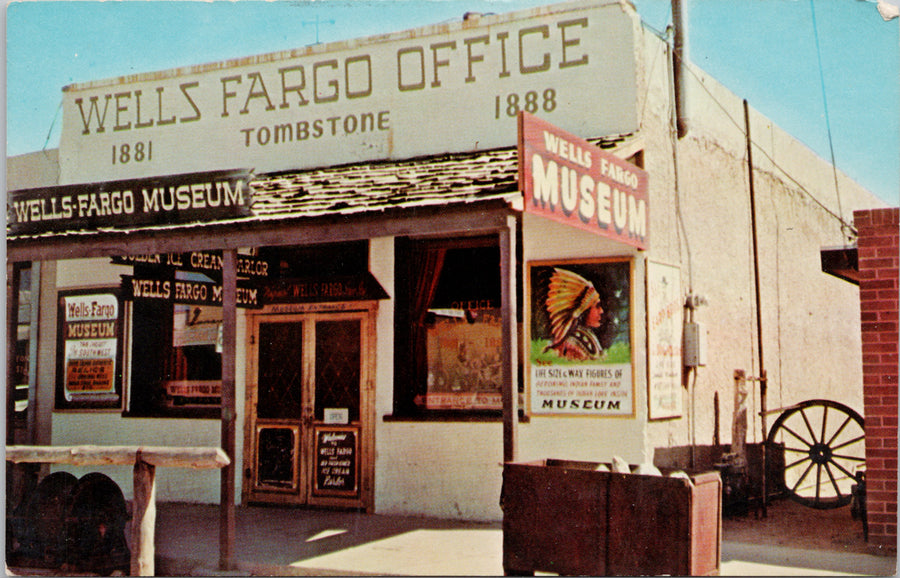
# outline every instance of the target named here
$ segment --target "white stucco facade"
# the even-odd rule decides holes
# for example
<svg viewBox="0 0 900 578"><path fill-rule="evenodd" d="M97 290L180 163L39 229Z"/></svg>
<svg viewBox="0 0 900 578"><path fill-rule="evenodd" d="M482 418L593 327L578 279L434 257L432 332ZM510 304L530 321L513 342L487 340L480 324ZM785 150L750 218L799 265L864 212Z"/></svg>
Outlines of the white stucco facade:
<svg viewBox="0 0 900 578"><path fill-rule="evenodd" d="M730 441L734 370L759 374L748 172L742 100L694 65L688 77L690 132L680 140L673 136L670 57L666 43L641 26L632 8L622 7L633 25L637 75L629 93L636 94L637 128L628 156L638 151L649 176L649 250L642 251L526 213L520 213L523 262L608 257L632 258L631 317L634 414L620 417L582 417L532 416L518 423L518 460L551 458L609 462L615 454L631 463L652 462L655 449ZM819 250L848 241L836 216L850 222L853 210L881 206L881 201L838 172L839 199L830 165L751 108L750 115L759 246L762 330L770 409L809 399L836 399L862 412L861 344L857 287L821 272ZM395 238L369 238L369 270L390 296L379 302L376 318L374 481L375 512L483 520L500 520L499 496L502 482L503 438L501 421L403 421L387 419L394 405ZM123 417L119 411L54 411L56 291L116 285L128 268L110 265L108 259L56 261L41 264L41 306L37 408L38 442L48 444L220 445L220 423L213 419ZM694 313L707 337L707 363L686 381L682 416L659 420L648 419L646 273L648 260L679 268L683 293L700 296L707 302ZM158 474L157 500L214 503L219 502L219 472L161 468ZM247 344L244 312L238 311L236 371L238 502L242 485ZM110 475L130 498L132 473L127 467L69 469L77 474L99 470ZM761 442L759 422L752 422L748 441ZM520 318L516 328L520 343L528 332ZM751 416L759 410L758 394L752 394ZM605 135L581 134L586 139Z"/></svg>

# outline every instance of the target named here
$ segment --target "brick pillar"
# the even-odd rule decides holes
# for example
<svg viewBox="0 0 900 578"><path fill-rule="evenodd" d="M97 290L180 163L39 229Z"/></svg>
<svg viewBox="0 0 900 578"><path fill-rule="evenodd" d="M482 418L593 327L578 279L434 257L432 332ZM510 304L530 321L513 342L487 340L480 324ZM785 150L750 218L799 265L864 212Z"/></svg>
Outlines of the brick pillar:
<svg viewBox="0 0 900 578"><path fill-rule="evenodd" d="M896 555L897 538L898 412L898 302L898 251L898 238L900 234L900 208L854 211L854 223L858 233L858 260L859 264L863 370L863 389L865 414L867 497L869 536L869 550L873 553Z"/></svg>

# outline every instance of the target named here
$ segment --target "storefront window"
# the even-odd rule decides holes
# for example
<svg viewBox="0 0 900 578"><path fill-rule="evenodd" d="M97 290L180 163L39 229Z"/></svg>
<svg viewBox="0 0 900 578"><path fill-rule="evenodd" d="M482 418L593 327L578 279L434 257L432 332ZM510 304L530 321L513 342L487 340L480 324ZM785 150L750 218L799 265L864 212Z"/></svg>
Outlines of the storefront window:
<svg viewBox="0 0 900 578"><path fill-rule="evenodd" d="M187 417L218 417L221 396L222 307L173 303L169 300L135 299L132 308L132 347L131 384L128 411L129 415ZM174 278L178 280L212 284L214 280L202 274L175 270Z"/></svg>
<svg viewBox="0 0 900 578"><path fill-rule="evenodd" d="M395 413L402 415L469 412L496 414L502 409L502 341L499 245L496 236L463 239L416 241L398 238L397 257L397 308Z"/></svg>
<svg viewBox="0 0 900 578"><path fill-rule="evenodd" d="M221 307L176 304L174 308L172 342L172 352L168 360L167 374L165 384L166 396L173 407L190 406L219 405L221 398L221 372L222 330L223 315Z"/></svg>
<svg viewBox="0 0 900 578"><path fill-rule="evenodd" d="M17 299L15 353L13 364L12 381L8 393L11 404L10 424L16 427L24 427L28 406L28 398L30 378L30 358L29 354L31 330L31 266L26 266L18 269L18 283L16 301Z"/></svg>
<svg viewBox="0 0 900 578"><path fill-rule="evenodd" d="M199 265L215 262L210 253L189 252L120 262L134 267L132 276L124 276L131 313L130 362L130 385L126 414L132 416L157 417L219 418L221 401L223 308L210 298L221 286L221 275L215 270L204 272L196 271ZM259 275L249 275L246 270L239 272L238 283L260 297L257 302L237 305L250 307L259 306L266 298L281 297L286 304L308 289L326 286L355 287L351 282L337 283L340 279L363 279L368 270L368 241L310 246L259 248L247 261ZM278 281L283 281L288 289L272 292L265 288L279 287Z"/></svg>

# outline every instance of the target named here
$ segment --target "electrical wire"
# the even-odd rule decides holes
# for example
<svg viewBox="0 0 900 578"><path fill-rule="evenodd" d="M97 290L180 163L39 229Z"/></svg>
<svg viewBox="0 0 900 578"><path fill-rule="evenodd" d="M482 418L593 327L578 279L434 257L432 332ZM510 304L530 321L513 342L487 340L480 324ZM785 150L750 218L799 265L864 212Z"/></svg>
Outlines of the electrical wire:
<svg viewBox="0 0 900 578"><path fill-rule="evenodd" d="M819 38L814 4L814 0L810 0L810 7L812 19L813 31L818 61L818 67L824 110L830 155L839 215L843 216L834 150L827 97ZM842 219L842 232L847 231L844 224Z"/></svg>
<svg viewBox="0 0 900 578"><path fill-rule="evenodd" d="M643 102L639 119L640 126L643 126L646 108L649 98L648 98L651 85L649 79L653 76L660 52L655 52L647 77L646 88L644 95ZM669 40L667 35L662 37L662 33L643 21L642 24L652 32L657 37L668 45Z"/></svg>
<svg viewBox="0 0 900 578"><path fill-rule="evenodd" d="M794 184L796 185L801 192L828 214L840 223L842 231L849 231L854 237L857 233L855 228L844 220L842 216L836 213L830 209L817 198L798 181L784 168L773 159L771 155L751 138L751 144L777 169ZM712 93L706 85L704 80L693 70L691 66L686 66L687 70L697 81L699 85L707 94L710 98L722 111L740 133L745 134L744 128L733 118L728 110Z"/></svg>
<svg viewBox="0 0 900 578"><path fill-rule="evenodd" d="M48 143L50 139L55 125L59 115L59 113L62 107L63 103L62 99L61 99L50 126L48 132L45 142L42 148L42 151L45 151Z"/></svg>
<svg viewBox="0 0 900 578"><path fill-rule="evenodd" d="M673 172L676 218L679 224L677 229L679 240L679 251L683 244L687 255L687 272L689 293L693 293L691 258L691 252L686 227L681 209L677 149L677 128L674 116L674 111L672 106L673 98L670 97L667 112L673 160ZM645 21L641 20L642 25L663 42L666 47L666 56L673 54L672 47L672 24L671 19L672 15L671 2L665 18L666 26L666 32L660 31ZM649 70L646 90L640 117L641 124L643 124L650 87L649 78L653 75L660 52L656 52ZM670 95L674 93L673 80L669 74L668 88ZM667 57L666 62L673 62L674 60Z"/></svg>

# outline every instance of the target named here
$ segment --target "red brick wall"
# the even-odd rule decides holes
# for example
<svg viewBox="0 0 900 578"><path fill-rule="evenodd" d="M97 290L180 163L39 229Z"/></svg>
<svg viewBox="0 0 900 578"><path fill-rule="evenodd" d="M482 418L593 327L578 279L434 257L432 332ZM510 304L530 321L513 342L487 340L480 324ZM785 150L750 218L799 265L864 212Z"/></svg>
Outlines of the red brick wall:
<svg viewBox="0 0 900 578"><path fill-rule="evenodd" d="M866 464L869 549L875 553L896 554L897 537L898 401L898 294L898 284L898 238L900 234L900 208L854 211L854 223L858 233L858 247L863 369L863 383L866 435Z"/></svg>

